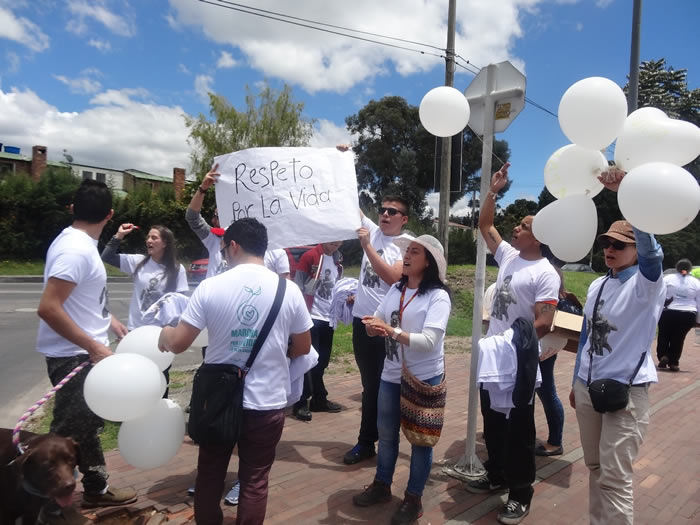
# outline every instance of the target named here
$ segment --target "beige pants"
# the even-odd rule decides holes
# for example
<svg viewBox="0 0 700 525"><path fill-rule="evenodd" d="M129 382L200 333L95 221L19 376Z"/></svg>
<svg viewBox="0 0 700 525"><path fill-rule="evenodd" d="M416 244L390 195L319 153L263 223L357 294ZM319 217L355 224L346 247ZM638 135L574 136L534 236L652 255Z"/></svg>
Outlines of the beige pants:
<svg viewBox="0 0 700 525"><path fill-rule="evenodd" d="M649 410L648 387L631 387L630 398L627 408L603 414L594 411L585 383L578 379L574 383L576 411L585 463L589 470L589 512L591 525L616 524L614 525L632 524L634 520L633 483L633 463L637 456L649 423Z"/></svg>

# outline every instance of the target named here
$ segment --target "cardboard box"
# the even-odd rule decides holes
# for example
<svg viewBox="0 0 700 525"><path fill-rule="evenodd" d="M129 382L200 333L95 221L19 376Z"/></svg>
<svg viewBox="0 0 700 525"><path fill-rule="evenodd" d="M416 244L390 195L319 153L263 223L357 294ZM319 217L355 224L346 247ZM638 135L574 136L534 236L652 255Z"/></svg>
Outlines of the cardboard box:
<svg viewBox="0 0 700 525"><path fill-rule="evenodd" d="M562 342L565 340L564 346L559 349L576 353L578 346L580 333L583 322L583 316L573 314L557 310L556 309L551 329L551 334L557 338L551 338L552 341ZM487 333L490 317L489 312L484 308L482 312L483 326L482 334Z"/></svg>

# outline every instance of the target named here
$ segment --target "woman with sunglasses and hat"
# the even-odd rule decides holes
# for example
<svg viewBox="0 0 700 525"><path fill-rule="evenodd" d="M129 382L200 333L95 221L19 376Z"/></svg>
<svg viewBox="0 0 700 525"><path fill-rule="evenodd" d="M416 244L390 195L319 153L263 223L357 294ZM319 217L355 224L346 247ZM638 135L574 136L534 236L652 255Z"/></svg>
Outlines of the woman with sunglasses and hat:
<svg viewBox="0 0 700 525"><path fill-rule="evenodd" d="M591 524L632 524L634 517L633 484L633 466L649 423L648 385L657 382L657 372L650 353L656 325L663 307L665 290L662 274L663 251L652 235L636 229L626 221L615 221L598 239L609 272L596 280L589 287L578 351L570 402L576 411L585 463L589 470L589 511ZM588 386L591 382L604 379L607 383L611 379L630 386L627 405L618 410L601 412L594 408ZM599 178L606 188L616 192L625 172L612 168ZM596 406L600 411L606 407Z"/></svg>
<svg viewBox="0 0 700 525"><path fill-rule="evenodd" d="M369 336L383 336L385 340L385 360L379 388L377 422L379 437L376 474L372 483L361 493L354 496L354 505L364 507L392 501L391 486L399 449L400 409L402 364L421 381L430 385L440 384L444 377L444 337L451 308L450 296L446 283L446 264L443 247L438 240L428 234L415 238L403 234L393 241L403 252L403 276L387 293L373 316L364 316L362 320ZM422 514L421 497L432 466L432 447L412 445L409 478L404 500L393 515L391 523L395 525L415 522Z"/></svg>

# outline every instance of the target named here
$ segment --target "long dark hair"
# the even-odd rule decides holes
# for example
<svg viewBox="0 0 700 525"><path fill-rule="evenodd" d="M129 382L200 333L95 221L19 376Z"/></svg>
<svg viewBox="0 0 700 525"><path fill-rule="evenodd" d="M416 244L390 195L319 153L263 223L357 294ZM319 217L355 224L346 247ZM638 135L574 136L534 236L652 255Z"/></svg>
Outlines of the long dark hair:
<svg viewBox="0 0 700 525"><path fill-rule="evenodd" d="M438 265L431 252L421 245L421 247L424 251L428 264L427 268L425 270L417 291L417 295L422 295L433 289L443 289L451 296L451 292L448 286L440 279ZM408 280L408 276L402 274L402 276L395 286L400 290L404 290L407 285Z"/></svg>
<svg viewBox="0 0 700 525"><path fill-rule="evenodd" d="M176 257L175 237L172 231L167 227L160 225L154 225L149 229L157 229L161 238L165 242L165 247L162 259L160 263L165 266L166 282L165 292L172 292L176 290L179 268ZM135 276L152 257L148 254L137 266L134 271Z"/></svg>

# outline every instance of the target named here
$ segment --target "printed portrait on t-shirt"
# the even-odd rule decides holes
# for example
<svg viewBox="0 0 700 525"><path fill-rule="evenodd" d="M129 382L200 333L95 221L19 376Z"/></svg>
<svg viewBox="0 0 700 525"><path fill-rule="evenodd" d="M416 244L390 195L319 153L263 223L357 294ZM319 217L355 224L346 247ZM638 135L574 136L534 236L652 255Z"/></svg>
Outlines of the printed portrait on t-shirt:
<svg viewBox="0 0 700 525"><path fill-rule="evenodd" d="M619 330L616 326L609 322L607 318L603 317L600 311L605 302L603 299L599 299L597 311L594 311L591 322L587 325L587 334L590 341L590 345L591 351L597 355L602 356L605 348L610 352L614 351L608 342L608 337L611 332Z"/></svg>
<svg viewBox="0 0 700 525"><path fill-rule="evenodd" d="M316 284L317 286L316 293L319 297L323 299L330 300L332 295L332 291L335 284L331 276L331 269L326 269L322 280L318 280Z"/></svg>
<svg viewBox="0 0 700 525"><path fill-rule="evenodd" d="M140 298L141 304L140 308L142 312L144 312L160 299L161 296L163 295L161 291L157 290L159 284L162 278L157 276L149 279L149 283L148 288L142 290L141 296Z"/></svg>
<svg viewBox="0 0 700 525"><path fill-rule="evenodd" d="M518 303L510 286L512 279L512 274L505 277L501 286L497 288L494 299L491 313L491 317L501 320L508 320L508 316L507 312L509 305Z"/></svg>
<svg viewBox="0 0 700 525"><path fill-rule="evenodd" d="M225 259L220 262L215 271L215 274L218 275L228 270L228 265Z"/></svg>
<svg viewBox="0 0 700 525"><path fill-rule="evenodd" d="M364 268L364 275L362 285L371 288L377 287L378 288L381 286L379 277L374 270L372 265L368 260ZM381 249L376 251L380 258L383 254L383 250Z"/></svg>
<svg viewBox="0 0 700 525"><path fill-rule="evenodd" d="M102 318L108 318L110 314L108 308L108 291L106 285L101 292L99 302L102 306Z"/></svg>
<svg viewBox="0 0 700 525"><path fill-rule="evenodd" d="M399 343L395 340L389 337L385 338L385 356L387 360L394 361L399 361L398 351ZM399 312L400 311L396 310L392 312L390 320L390 325L395 328L399 326Z"/></svg>

